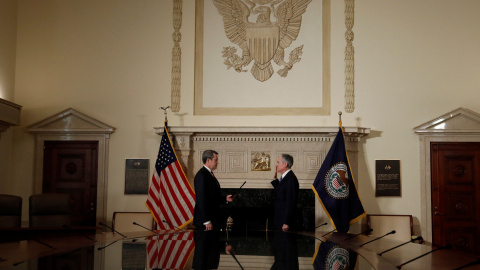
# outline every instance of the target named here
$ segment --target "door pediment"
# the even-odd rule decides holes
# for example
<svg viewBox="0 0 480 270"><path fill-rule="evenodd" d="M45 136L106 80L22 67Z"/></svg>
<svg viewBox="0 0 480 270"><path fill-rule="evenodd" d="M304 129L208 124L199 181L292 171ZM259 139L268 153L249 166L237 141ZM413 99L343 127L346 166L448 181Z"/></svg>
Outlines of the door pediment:
<svg viewBox="0 0 480 270"><path fill-rule="evenodd" d="M87 115L70 108L57 114L47 118L28 127L28 131L32 133L75 133L80 134L91 133L100 134L98 133L106 134L110 134L114 132L115 128L108 125Z"/></svg>
<svg viewBox="0 0 480 270"><path fill-rule="evenodd" d="M435 133L450 134L480 134L480 114L464 108L460 108L445 114L427 122L416 127L414 129L417 134L431 134Z"/></svg>
<svg viewBox="0 0 480 270"><path fill-rule="evenodd" d="M46 141L89 141L98 143L97 175L96 222L106 222L107 206L108 174L107 168L109 151L109 140L110 136L116 129L108 125L87 115L70 108L61 112L31 125L27 128L28 132L34 134L36 143L35 158L34 187L34 194L42 194L44 156L45 144Z"/></svg>

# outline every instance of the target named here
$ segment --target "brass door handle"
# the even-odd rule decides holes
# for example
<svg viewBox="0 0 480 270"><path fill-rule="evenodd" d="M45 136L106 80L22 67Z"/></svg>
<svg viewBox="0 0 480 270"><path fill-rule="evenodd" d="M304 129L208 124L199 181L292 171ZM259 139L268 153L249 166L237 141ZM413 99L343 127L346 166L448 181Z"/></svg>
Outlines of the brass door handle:
<svg viewBox="0 0 480 270"><path fill-rule="evenodd" d="M446 215L443 213L441 213L437 211L435 211L434 214L437 215Z"/></svg>

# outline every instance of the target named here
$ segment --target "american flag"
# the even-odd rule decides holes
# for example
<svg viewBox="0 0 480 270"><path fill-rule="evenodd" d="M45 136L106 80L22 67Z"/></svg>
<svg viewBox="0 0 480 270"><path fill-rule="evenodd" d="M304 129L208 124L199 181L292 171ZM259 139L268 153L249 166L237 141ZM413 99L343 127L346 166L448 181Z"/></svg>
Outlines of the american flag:
<svg viewBox="0 0 480 270"><path fill-rule="evenodd" d="M147 259L149 263L149 267L152 269L183 269L194 248L194 236L193 232L187 231L182 231L177 233L154 236L147 240Z"/></svg>
<svg viewBox="0 0 480 270"><path fill-rule="evenodd" d="M147 208L149 209L158 225L161 230L180 228L184 227L193 220L193 216L195 200L195 194L186 177L174 151L165 122L164 130L155 166L155 170L152 179L152 183L150 187L146 204Z"/></svg>

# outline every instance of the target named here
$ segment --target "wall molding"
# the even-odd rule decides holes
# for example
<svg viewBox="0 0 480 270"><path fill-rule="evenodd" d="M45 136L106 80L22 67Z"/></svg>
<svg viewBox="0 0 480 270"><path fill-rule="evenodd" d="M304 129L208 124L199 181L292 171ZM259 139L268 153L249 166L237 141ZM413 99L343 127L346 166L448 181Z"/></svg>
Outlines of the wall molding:
<svg viewBox="0 0 480 270"><path fill-rule="evenodd" d="M354 14L355 0L345 0L345 23L346 27L345 38L346 42L345 53L345 110L347 113L351 113L355 110L354 99L354 79L355 75L354 56L355 51L353 45L354 33L352 29L354 25Z"/></svg>

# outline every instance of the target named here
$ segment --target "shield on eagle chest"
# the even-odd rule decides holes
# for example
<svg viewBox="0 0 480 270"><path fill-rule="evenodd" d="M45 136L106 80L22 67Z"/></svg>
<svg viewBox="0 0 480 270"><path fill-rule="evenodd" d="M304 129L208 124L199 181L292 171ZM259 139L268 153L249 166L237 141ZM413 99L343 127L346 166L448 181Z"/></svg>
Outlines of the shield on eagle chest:
<svg viewBox="0 0 480 270"><path fill-rule="evenodd" d="M252 26L246 28L246 33L247 45L251 55L257 63L264 64L270 62L274 55L278 46L279 38L279 26L268 26L258 27Z"/></svg>

